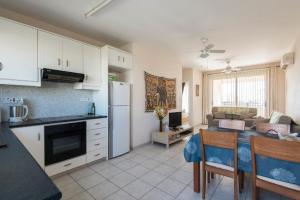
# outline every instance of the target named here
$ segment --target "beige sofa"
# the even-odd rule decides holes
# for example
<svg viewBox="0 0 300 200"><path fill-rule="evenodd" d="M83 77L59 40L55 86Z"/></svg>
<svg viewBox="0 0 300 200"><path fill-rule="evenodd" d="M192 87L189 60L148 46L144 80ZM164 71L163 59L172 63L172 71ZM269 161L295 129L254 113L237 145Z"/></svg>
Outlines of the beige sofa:
<svg viewBox="0 0 300 200"><path fill-rule="evenodd" d="M213 127L213 126L217 127L219 124L219 120L222 119L228 119L243 120L247 123L245 123L246 127L252 127L255 123L256 118L255 118L257 115L257 110L256 108L236 107L213 107L212 110L212 114L208 114L207 117L208 123L208 127Z"/></svg>

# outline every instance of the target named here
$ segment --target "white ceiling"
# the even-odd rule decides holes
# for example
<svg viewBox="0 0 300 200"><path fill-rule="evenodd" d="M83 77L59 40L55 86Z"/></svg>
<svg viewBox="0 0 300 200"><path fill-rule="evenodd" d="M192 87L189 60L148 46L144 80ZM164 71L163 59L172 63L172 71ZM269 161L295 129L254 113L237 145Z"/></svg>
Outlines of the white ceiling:
<svg viewBox="0 0 300 200"><path fill-rule="evenodd" d="M156 45L164 45L179 55L184 66L191 67L197 66L212 69L224 67L223 63L214 60L233 57L232 65L240 66L278 61L282 55L290 50L300 30L300 0L294 0L116 0L92 17L84 18L84 13L97 4L101 0L0 0L0 4L4 7L86 35L104 41L117 45L121 45L130 42L144 42ZM215 44L217 49L227 49L226 54L211 56L207 59L199 59L196 50L202 49L201 37L209 37L211 42Z"/></svg>

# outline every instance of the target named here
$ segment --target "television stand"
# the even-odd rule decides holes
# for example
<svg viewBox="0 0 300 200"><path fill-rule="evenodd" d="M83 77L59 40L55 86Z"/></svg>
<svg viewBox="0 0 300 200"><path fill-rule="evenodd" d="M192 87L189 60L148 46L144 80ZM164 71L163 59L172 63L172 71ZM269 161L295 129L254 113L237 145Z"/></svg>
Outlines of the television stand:
<svg viewBox="0 0 300 200"><path fill-rule="evenodd" d="M168 147L169 149L169 145L174 143L180 141L186 137L189 136L193 135L194 129L192 126L188 125L184 125L179 128L175 130L170 130L166 132L153 132L152 135L152 145L155 142L163 144L165 144L167 149Z"/></svg>

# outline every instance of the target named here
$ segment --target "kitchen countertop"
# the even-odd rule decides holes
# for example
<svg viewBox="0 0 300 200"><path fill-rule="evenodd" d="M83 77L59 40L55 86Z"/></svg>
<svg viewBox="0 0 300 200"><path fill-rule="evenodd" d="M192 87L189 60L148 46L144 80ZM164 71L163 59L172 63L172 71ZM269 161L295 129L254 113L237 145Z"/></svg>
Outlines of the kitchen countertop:
<svg viewBox="0 0 300 200"><path fill-rule="evenodd" d="M95 119L103 118L107 118L107 116L99 115L74 115L76 116L72 116L54 117L44 118L30 119L26 121L23 122L9 123L9 127L12 128L22 127L31 126L42 125L56 123L67 122L84 120Z"/></svg>
<svg viewBox="0 0 300 200"><path fill-rule="evenodd" d="M11 200L57 200L61 198L62 194L52 181L34 159L9 128L10 124L8 123L1 123L0 128L0 136L7 145L8 146L0 149L0 199Z"/></svg>

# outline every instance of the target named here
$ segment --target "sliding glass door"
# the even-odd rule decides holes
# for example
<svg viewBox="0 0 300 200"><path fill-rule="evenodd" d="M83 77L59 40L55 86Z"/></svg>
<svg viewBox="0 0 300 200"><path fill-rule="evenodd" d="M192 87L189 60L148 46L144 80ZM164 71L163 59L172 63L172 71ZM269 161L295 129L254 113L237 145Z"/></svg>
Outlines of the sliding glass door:
<svg viewBox="0 0 300 200"><path fill-rule="evenodd" d="M212 106L217 106L240 107L248 107L257 108L259 116L268 116L268 89L267 70L256 70L254 71L250 71L238 72L230 74L222 74L211 76L210 82Z"/></svg>

